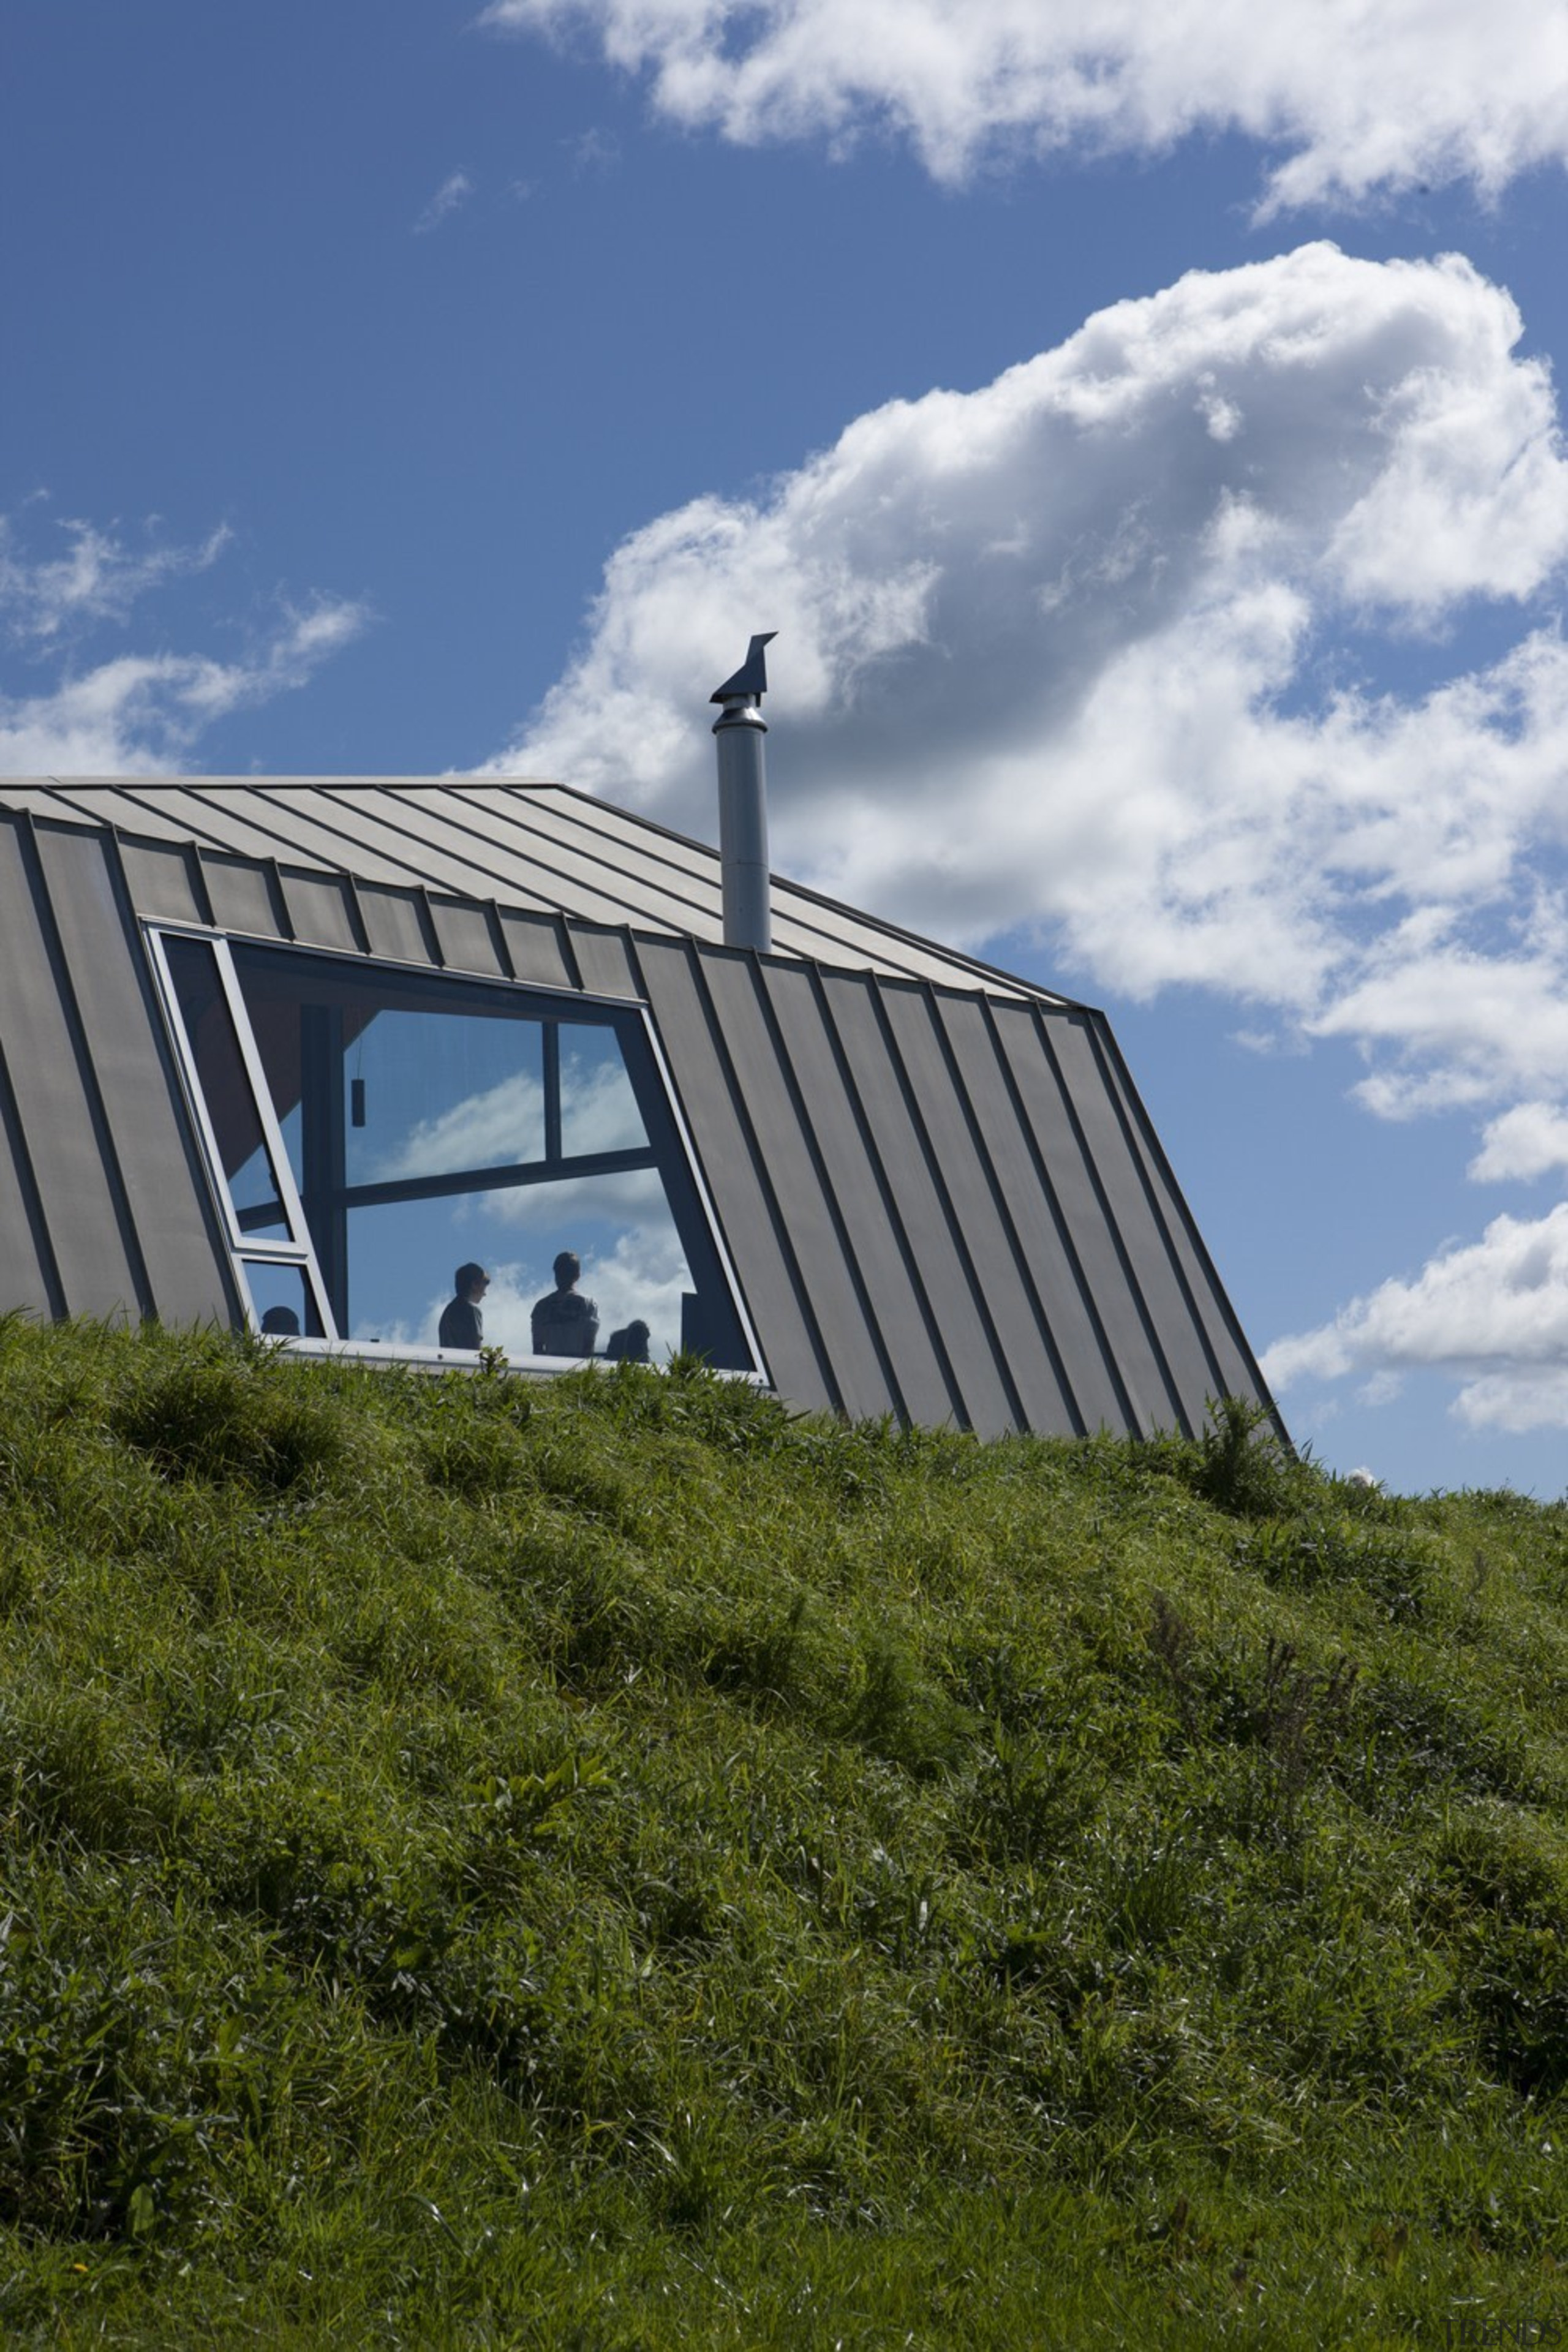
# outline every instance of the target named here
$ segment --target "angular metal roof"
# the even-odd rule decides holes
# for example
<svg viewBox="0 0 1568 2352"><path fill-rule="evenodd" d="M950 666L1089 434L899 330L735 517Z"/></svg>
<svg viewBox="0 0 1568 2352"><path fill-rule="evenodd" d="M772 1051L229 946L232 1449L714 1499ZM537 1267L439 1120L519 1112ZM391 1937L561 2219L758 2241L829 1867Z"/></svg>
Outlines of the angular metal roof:
<svg viewBox="0 0 1568 2352"><path fill-rule="evenodd" d="M605 803L550 782L415 778L49 778L0 780L0 808L112 827L128 839L182 842L301 870L339 871L398 887L420 884L463 897L717 941L723 938L718 851ZM773 937L779 951L910 976L942 980L1065 1001L775 876Z"/></svg>
<svg viewBox="0 0 1568 2352"><path fill-rule="evenodd" d="M1198 1428L1212 1394L1270 1400L1103 1016L802 890L780 884L772 954L723 946L715 854L558 786L180 780L0 784L0 1308L236 1321L238 1301L153 987L141 926L167 923L647 1004L773 1384L797 1405L995 1433Z"/></svg>

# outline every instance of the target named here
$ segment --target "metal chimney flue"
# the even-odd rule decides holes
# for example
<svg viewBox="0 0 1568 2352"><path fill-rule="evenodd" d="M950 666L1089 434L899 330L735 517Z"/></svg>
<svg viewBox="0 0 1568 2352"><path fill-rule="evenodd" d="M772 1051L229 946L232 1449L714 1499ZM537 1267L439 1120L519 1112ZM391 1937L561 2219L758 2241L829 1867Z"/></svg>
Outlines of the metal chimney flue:
<svg viewBox="0 0 1568 2352"><path fill-rule="evenodd" d="M763 736L767 730L759 705L767 687L764 651L776 632L752 635L746 661L710 698L722 709L712 730L717 744L724 941L729 946L764 950L771 949L771 908Z"/></svg>

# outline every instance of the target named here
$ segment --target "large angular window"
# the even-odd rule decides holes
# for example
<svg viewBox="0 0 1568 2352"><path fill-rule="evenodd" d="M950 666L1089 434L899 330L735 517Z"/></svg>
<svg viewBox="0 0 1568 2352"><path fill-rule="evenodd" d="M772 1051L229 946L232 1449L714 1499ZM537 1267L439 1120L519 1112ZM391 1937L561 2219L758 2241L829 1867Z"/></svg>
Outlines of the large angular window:
<svg viewBox="0 0 1568 2352"><path fill-rule="evenodd" d="M555 1260L567 1252L582 1263L576 1292L597 1307L597 1329L579 1312L576 1344L660 1360L684 1346L724 1369L756 1370L755 1357L640 1008L200 936L162 932L153 947L251 1319L263 1329L407 1350L434 1346L460 1267L484 1268L483 1338L515 1357L533 1356L536 1328L552 1350L561 1324L531 1314L556 1288Z"/></svg>

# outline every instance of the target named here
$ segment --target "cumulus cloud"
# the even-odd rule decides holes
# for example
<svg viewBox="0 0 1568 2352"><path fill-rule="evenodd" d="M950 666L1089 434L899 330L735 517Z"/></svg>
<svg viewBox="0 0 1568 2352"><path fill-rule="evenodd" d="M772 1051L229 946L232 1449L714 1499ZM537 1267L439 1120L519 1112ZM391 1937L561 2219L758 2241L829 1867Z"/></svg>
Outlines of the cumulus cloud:
<svg viewBox="0 0 1568 2352"><path fill-rule="evenodd" d="M1538 1221L1502 1216L1489 1223L1479 1242L1452 1244L1433 1256L1414 1278L1388 1280L1313 1331L1278 1339L1262 1356L1266 1378L1281 1391L1308 1378L1333 1381L1352 1373L1386 1374L1438 1368L1461 1381L1455 1409L1467 1423L1517 1431L1568 1423L1568 1203L1561 1203Z"/></svg>
<svg viewBox="0 0 1568 2352"><path fill-rule="evenodd" d="M1568 1366L1547 1364L1486 1374L1466 1384L1457 1402L1458 1414L1471 1429L1490 1429L1512 1434L1568 1425Z"/></svg>
<svg viewBox="0 0 1568 2352"><path fill-rule="evenodd" d="M181 576L210 568L229 541L226 530L216 530L194 548L129 545L117 532L83 522L68 523L65 551L31 552L0 518L0 632L27 665L27 685L0 679L0 773L146 773L180 766L205 728L234 712L304 685L325 661L362 634L371 616L361 602L322 597L281 612L237 659L220 660L197 653L122 654L78 667L81 645L91 629L124 620L134 602ZM43 659L52 666L47 683L31 683Z"/></svg>
<svg viewBox="0 0 1568 2352"><path fill-rule="evenodd" d="M585 30L616 68L650 78L654 105L668 120L741 142L820 136L841 147L869 128L906 139L938 179L958 182L987 160L1064 151L1158 152L1193 133L1239 132L1281 152L1268 185L1268 206L1356 199L1415 184L1463 179L1490 194L1523 170L1568 157L1568 21L1542 0L1497 0L1486 11L1448 0L1279 0L1262 9L1245 0L1177 0L1153 10L1142 0L490 0L479 21L497 29L558 37Z"/></svg>
<svg viewBox="0 0 1568 2352"><path fill-rule="evenodd" d="M1529 1181L1552 1171L1568 1170L1568 1115L1555 1106L1535 1101L1520 1103L1487 1125L1480 1150L1467 1172L1477 1181Z"/></svg>
<svg viewBox="0 0 1568 2352"><path fill-rule="evenodd" d="M1418 1087L1433 1065L1483 1092L1499 1051L1512 1057L1497 1087L1567 1065L1558 916L1537 853L1561 847L1568 722L1568 649L1540 613L1493 666L1405 699L1318 678L1327 632L1435 632L1471 598L1522 604L1548 584L1568 551L1568 477L1547 373L1514 352L1521 324L1510 299L1460 260L1373 264L1321 244L1101 311L1066 342L972 392L938 391L862 415L827 449L749 502L704 497L647 525L613 554L583 655L491 768L558 774L703 834L713 827L704 689L730 670L750 626L773 626L776 860L856 901L971 943L1036 925L1073 967L1122 993L1200 982L1279 1010L1304 1031L1352 1034L1384 1052L1390 1089ZM1485 1019L1472 999L1479 971L1494 988Z"/></svg>

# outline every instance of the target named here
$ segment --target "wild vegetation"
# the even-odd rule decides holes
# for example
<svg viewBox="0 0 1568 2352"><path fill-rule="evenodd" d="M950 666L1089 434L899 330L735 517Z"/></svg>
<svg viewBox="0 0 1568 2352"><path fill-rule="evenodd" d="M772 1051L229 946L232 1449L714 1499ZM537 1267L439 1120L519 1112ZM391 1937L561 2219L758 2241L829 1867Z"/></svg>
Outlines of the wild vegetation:
<svg viewBox="0 0 1568 2352"><path fill-rule="evenodd" d="M1232 1407L1200 1442L996 1442L807 1421L689 1365L532 1383L298 1364L237 1339L11 1321L0 1328L0 2331L6 2345L733 2347L1314 2346L1562 2340L1568 2023L1568 1512L1502 1492L1399 1500L1293 1464Z"/></svg>

